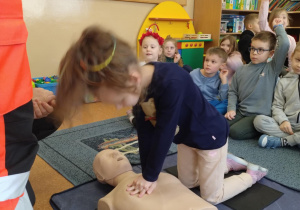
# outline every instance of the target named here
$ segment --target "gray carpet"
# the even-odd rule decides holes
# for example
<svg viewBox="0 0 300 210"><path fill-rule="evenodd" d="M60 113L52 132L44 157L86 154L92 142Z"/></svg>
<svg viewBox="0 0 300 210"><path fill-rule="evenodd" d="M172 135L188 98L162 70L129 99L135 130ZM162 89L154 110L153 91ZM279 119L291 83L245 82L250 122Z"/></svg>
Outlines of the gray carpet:
<svg viewBox="0 0 300 210"><path fill-rule="evenodd" d="M267 178L290 188L300 191L300 149L297 147L289 148L285 148L267 149L259 147L257 143L258 140L235 140L229 139L229 152L235 155L243 158L248 161L262 166L268 169L269 171Z"/></svg>
<svg viewBox="0 0 300 210"><path fill-rule="evenodd" d="M113 144L118 141L124 142L127 139L133 137L136 133L126 116L102 121L93 123L55 132L55 133L39 142L40 146L38 155L42 158L67 179L76 186L95 178L92 168L92 163L95 156L100 150L98 147L100 143L106 142L112 143L114 149L122 147L122 152L128 152L133 151L137 148L137 144L133 142L128 147L123 144ZM244 140L240 141L229 139L229 152L241 157L249 161L269 169L268 178L283 185L291 188L300 191L300 149L296 147L292 148L262 149L257 144L257 140ZM130 161L134 165L139 163L139 157L138 153L128 153L127 156ZM169 154L176 152L176 146L172 145L170 149Z"/></svg>
<svg viewBox="0 0 300 210"><path fill-rule="evenodd" d="M106 148L117 149L124 153L133 166L134 165L140 164L138 149L138 145L136 135L136 131L129 122L127 116L124 116L75 127L70 129L57 131L48 137L39 142L40 148L38 152L38 155L73 184L78 185L91 180L95 178L92 168L92 165L94 158L99 151ZM168 154L172 154L177 152L176 145L172 144Z"/></svg>

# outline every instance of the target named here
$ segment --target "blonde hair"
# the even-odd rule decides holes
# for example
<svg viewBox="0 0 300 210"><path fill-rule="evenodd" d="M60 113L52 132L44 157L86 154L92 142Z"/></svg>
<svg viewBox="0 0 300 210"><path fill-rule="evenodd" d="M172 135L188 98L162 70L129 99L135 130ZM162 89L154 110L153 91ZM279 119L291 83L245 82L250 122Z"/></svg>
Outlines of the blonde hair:
<svg viewBox="0 0 300 210"><path fill-rule="evenodd" d="M281 13L284 12L286 13L288 20L289 21L287 25L289 25L289 23L292 19L291 18L285 9L281 8L277 8L273 10L272 11L269 17L269 25L272 30L273 28L273 22L275 18L278 18Z"/></svg>
<svg viewBox="0 0 300 210"><path fill-rule="evenodd" d="M220 42L220 47L222 43L223 42L227 40L229 40L230 44L231 47L229 52L228 55L230 55L235 51L237 50L237 42L234 36L228 35L227 35L223 37Z"/></svg>
<svg viewBox="0 0 300 210"><path fill-rule="evenodd" d="M216 55L220 57L223 61L224 64L226 62L228 58L228 54L225 51L225 50L220 47L212 47L208 49L206 53L208 55Z"/></svg>
<svg viewBox="0 0 300 210"><path fill-rule="evenodd" d="M296 52L300 52L300 42L298 42L292 55L293 57Z"/></svg>
<svg viewBox="0 0 300 210"><path fill-rule="evenodd" d="M173 39L169 34L165 39L163 44L162 46L164 51L165 44L168 42L172 42L174 44L175 48L175 53L179 53L178 50L177 45L177 41L174 37ZM166 62L166 56L161 56L160 60L158 61L165 62ZM181 58L178 62L178 65L181 67L183 67L183 62Z"/></svg>
<svg viewBox="0 0 300 210"><path fill-rule="evenodd" d="M129 75L128 66L134 64L138 66L136 56L132 51L130 46L126 43L116 38L111 34L96 26L90 26L83 31L78 41L75 42L68 50L62 59L59 66L59 82L57 87L56 106L55 113L58 118L66 119L69 120L76 110L84 103L84 99L87 93L94 93L99 88L102 83L110 87L122 90L131 89L135 87L128 87L124 81L129 80ZM93 67L104 63L106 64L101 70L95 71ZM109 63L107 63L108 58L111 59Z"/></svg>
<svg viewBox="0 0 300 210"><path fill-rule="evenodd" d="M251 24L253 24L254 21L259 18L258 15L259 14L253 13L246 15L244 21L245 28L248 29L248 25Z"/></svg>

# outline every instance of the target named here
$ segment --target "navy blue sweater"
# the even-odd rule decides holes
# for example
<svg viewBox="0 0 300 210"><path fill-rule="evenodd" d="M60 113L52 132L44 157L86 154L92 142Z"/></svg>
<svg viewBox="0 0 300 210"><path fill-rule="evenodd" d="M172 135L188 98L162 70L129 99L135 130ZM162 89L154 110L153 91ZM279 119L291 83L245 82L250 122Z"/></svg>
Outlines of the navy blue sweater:
<svg viewBox="0 0 300 210"><path fill-rule="evenodd" d="M204 98L199 89L194 83L189 74L181 69L177 64L171 63L164 63L157 62L151 63L155 68L152 80L149 86L146 101L150 98L154 98L156 110L156 124L154 128L150 121L145 121L145 115L140 106L136 105L134 108L134 114L136 117L142 172L144 179L151 182L156 181L161 170L164 161L172 142L203 150L210 150L219 148L225 145L228 135L229 128L226 119ZM179 127L179 133L174 137L177 124Z"/></svg>

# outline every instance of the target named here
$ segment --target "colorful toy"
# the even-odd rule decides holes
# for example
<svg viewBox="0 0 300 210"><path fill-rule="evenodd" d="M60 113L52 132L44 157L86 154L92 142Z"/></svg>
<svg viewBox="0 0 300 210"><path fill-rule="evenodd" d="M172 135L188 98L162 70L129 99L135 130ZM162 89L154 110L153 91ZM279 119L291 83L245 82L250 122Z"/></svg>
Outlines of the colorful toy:
<svg viewBox="0 0 300 210"><path fill-rule="evenodd" d="M58 82L58 76L56 75L49 77L42 77L32 78L32 82L34 83L35 87L43 88L53 92L55 95L56 91L56 87Z"/></svg>

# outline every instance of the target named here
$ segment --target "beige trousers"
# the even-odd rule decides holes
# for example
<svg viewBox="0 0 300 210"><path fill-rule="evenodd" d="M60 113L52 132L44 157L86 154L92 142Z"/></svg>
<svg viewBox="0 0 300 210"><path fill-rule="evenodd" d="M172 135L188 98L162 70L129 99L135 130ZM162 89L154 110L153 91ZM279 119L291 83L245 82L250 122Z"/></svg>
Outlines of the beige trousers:
<svg viewBox="0 0 300 210"><path fill-rule="evenodd" d="M180 180L183 184L189 188L200 186L200 194L202 198L211 203L215 205L229 199L242 192L248 188L252 186L252 178L249 174L245 173L241 173L240 175L234 175L228 178L224 179L224 173L228 173L227 164L227 159L228 141L224 146L218 149L212 150L202 150L189 147L183 144L178 144L178 158L177 162L178 172L178 176Z"/></svg>

